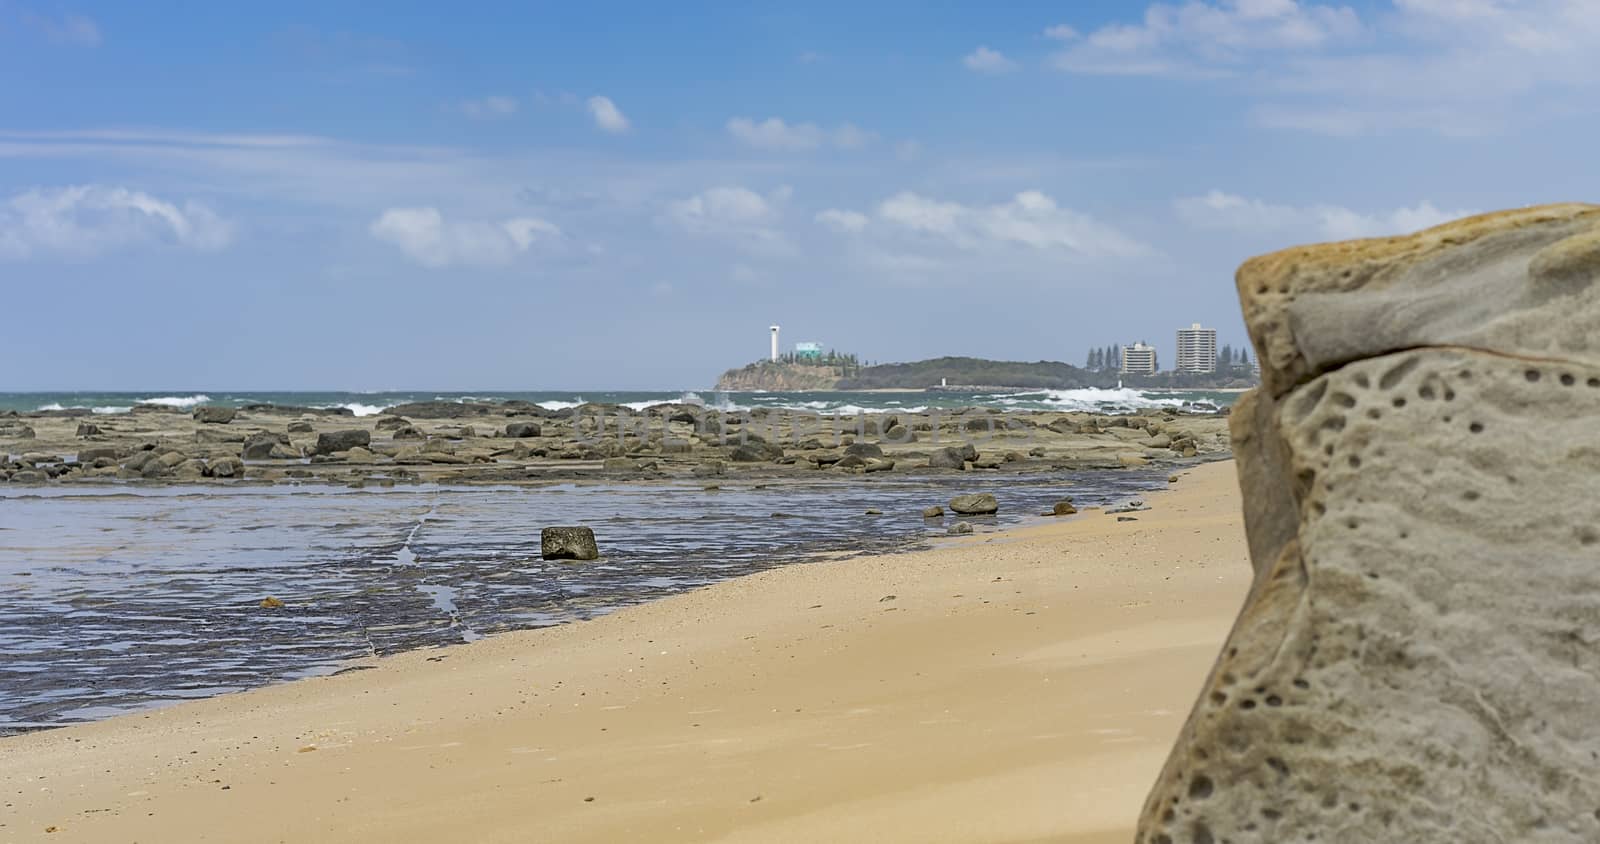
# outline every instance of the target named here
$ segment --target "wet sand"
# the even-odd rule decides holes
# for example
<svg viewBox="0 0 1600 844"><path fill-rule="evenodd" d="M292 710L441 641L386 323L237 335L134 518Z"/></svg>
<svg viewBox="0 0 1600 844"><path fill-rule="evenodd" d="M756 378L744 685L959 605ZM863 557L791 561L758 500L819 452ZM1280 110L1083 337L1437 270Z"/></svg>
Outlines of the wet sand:
<svg viewBox="0 0 1600 844"><path fill-rule="evenodd" d="M567 626L506 634L467 646L410 652L340 676L302 681L82 726L0 740L0 840L101 841L282 840L693 841L1128 841L1146 794L1248 587L1250 578L1232 462L1193 469L1133 522L1102 514L956 541L930 551L784 567Z"/></svg>

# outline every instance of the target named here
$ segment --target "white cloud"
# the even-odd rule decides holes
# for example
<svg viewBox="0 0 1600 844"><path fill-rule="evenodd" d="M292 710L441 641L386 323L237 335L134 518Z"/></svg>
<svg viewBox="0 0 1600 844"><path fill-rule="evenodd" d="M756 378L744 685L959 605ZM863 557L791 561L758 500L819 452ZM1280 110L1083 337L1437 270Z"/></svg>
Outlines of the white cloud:
<svg viewBox="0 0 1600 844"><path fill-rule="evenodd" d="M103 41L102 33L94 20L86 16L78 14L66 14L58 18L29 13L24 13L22 17L25 22L43 33L50 42L67 46L99 47Z"/></svg>
<svg viewBox="0 0 1600 844"><path fill-rule="evenodd" d="M1009 72L1017 69L1017 64L999 51L980 45L975 51L963 57L963 63L970 71L993 74Z"/></svg>
<svg viewBox="0 0 1600 844"><path fill-rule="evenodd" d="M787 254L791 248L787 239L776 227L781 218L780 206L791 198L792 189L784 185L766 196L740 186L718 186L684 199L668 202L662 220L674 227L691 234L728 239L745 248L769 254Z"/></svg>
<svg viewBox="0 0 1600 844"><path fill-rule="evenodd" d="M443 267L457 264L483 267L504 266L542 239L552 239L560 237L560 230L549 222L533 217L518 217L496 222L486 221L446 221L440 211L432 207L389 208L368 226L371 236L397 247L411 259L427 267Z"/></svg>
<svg viewBox="0 0 1600 844"><path fill-rule="evenodd" d="M1054 65L1070 72L1129 75L1211 75L1234 72L1252 53L1314 49L1356 37L1363 27L1353 8L1293 0L1223 0L1219 3L1187 0L1181 4L1155 3L1147 7L1140 23L1112 23L1091 32L1053 58Z"/></svg>
<svg viewBox="0 0 1600 844"><path fill-rule="evenodd" d="M593 96L588 99L587 107L597 127L607 132L615 134L626 133L631 129L631 123L610 98L603 96Z"/></svg>
<svg viewBox="0 0 1600 844"><path fill-rule="evenodd" d="M53 253L74 257L87 257L117 248L149 244L168 244L201 251L216 251L232 242L233 227L200 202L188 201L180 205L145 193L121 187L83 185L70 187L33 189L13 196L0 207L0 257L25 258L37 253Z"/></svg>
<svg viewBox="0 0 1600 844"><path fill-rule="evenodd" d="M1180 198L1174 203L1178 216L1187 223L1199 228L1231 230L1249 234L1282 233L1302 233L1306 236L1329 240L1340 240L1410 233L1478 213L1472 210L1442 210L1426 199L1414 206L1369 213L1358 212L1342 206L1327 204L1300 206L1274 204L1213 189L1203 196Z"/></svg>
<svg viewBox="0 0 1600 844"><path fill-rule="evenodd" d="M814 220L818 223L836 232L843 233L855 233L863 230L869 225L869 218L864 214L855 211L835 209L827 209L816 214Z"/></svg>
<svg viewBox="0 0 1600 844"><path fill-rule="evenodd" d="M1061 41L1070 41L1079 38L1081 34L1072 26L1064 24L1060 24L1047 27L1044 31L1044 35L1048 38Z"/></svg>
<svg viewBox="0 0 1600 844"><path fill-rule="evenodd" d="M479 119L505 117L518 112L519 103L515 98L504 96L492 95L477 99L465 101L460 106L462 112L470 117Z"/></svg>
<svg viewBox="0 0 1600 844"><path fill-rule="evenodd" d="M1018 246L1086 257L1131 257L1146 253L1149 249L1131 237L1081 212L1059 206L1055 200L1040 191L1023 191L1005 202L988 205L970 205L954 201L933 199L910 191L902 191L880 202L874 218L885 225L879 231L894 232L952 245L963 250L992 249L1011 250ZM868 227L867 217L858 212L831 210L818 215L818 222L840 231L859 231Z"/></svg>
<svg viewBox="0 0 1600 844"><path fill-rule="evenodd" d="M746 145L760 149L783 151L812 151L828 144L843 149L856 149L867 145L877 139L877 134L846 123L830 130L808 122L791 124L778 117L772 117L760 122L744 117L733 117L726 124L726 129L734 138Z"/></svg>

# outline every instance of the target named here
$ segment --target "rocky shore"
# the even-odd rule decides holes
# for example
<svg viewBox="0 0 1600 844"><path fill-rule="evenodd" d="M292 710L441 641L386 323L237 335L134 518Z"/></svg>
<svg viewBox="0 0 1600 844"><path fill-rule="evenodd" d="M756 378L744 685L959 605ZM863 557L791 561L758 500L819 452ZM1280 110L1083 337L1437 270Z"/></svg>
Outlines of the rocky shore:
<svg viewBox="0 0 1600 844"><path fill-rule="evenodd" d="M262 405L234 408L202 406L190 412L142 405L125 414L97 414L79 409L0 415L0 480L15 484L140 482L145 483L320 482L352 485L410 483L535 483L566 480L714 479L724 476L785 476L817 471L862 474L980 471L1014 473L1177 464L1229 453L1226 417L1161 410L1125 416L983 409L829 416L765 409L727 413L690 404L663 404L637 411L622 406L590 404L558 411L514 400L505 403L425 402L394 406L378 416L354 417L348 411Z"/></svg>

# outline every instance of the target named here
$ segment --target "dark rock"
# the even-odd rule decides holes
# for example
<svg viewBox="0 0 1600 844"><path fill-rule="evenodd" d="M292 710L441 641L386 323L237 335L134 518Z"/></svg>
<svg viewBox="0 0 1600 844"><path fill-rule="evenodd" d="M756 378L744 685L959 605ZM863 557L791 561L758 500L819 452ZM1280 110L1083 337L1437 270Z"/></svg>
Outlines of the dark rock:
<svg viewBox="0 0 1600 844"><path fill-rule="evenodd" d="M761 442L750 441L737 446L729 453L729 458L735 462L769 462L784 456L784 450L778 446Z"/></svg>
<svg viewBox="0 0 1600 844"><path fill-rule="evenodd" d="M922 517L925 519L941 519L944 515L944 510L942 506L938 505L933 505L922 509Z"/></svg>
<svg viewBox="0 0 1600 844"><path fill-rule="evenodd" d="M958 447L947 447L933 451L928 457L928 466L932 468L965 469L967 461L976 461L978 454L970 444Z"/></svg>
<svg viewBox="0 0 1600 844"><path fill-rule="evenodd" d="M267 432L262 432L251 436L245 441L242 447L242 458L249 460L258 460L273 459L273 450L280 445L287 446L289 441L286 435Z"/></svg>
<svg viewBox="0 0 1600 844"><path fill-rule="evenodd" d="M1051 515L1056 516L1072 515L1078 512L1071 499L1063 499L1054 504Z"/></svg>
<svg viewBox="0 0 1600 844"><path fill-rule="evenodd" d="M844 449L844 453L847 455L865 458L879 458L883 456L883 451L881 447L875 444L869 443L859 442L848 446Z"/></svg>
<svg viewBox="0 0 1600 844"><path fill-rule="evenodd" d="M985 515L997 513L998 508L997 501L994 495L986 493L955 496L949 501L948 505L953 512L962 515Z"/></svg>
<svg viewBox="0 0 1600 844"><path fill-rule="evenodd" d="M237 409L229 407L203 406L194 408L192 417L195 421L204 424L227 424L232 422L237 414Z"/></svg>
<svg viewBox="0 0 1600 844"><path fill-rule="evenodd" d="M365 447L371 444L371 433L363 429L348 429L346 430L320 433L312 454L329 454L341 451L346 451L355 447Z"/></svg>
<svg viewBox="0 0 1600 844"><path fill-rule="evenodd" d="M245 468L243 463L239 458L231 457L221 457L211 461L208 467L208 473L211 477L220 478L240 478L244 476Z"/></svg>
<svg viewBox="0 0 1600 844"><path fill-rule="evenodd" d="M538 423L528 422L511 422L506 425L505 436L512 438L519 438L538 437L542 435L542 428Z"/></svg>
<svg viewBox="0 0 1600 844"><path fill-rule="evenodd" d="M77 454L77 461L82 464L90 464L101 458L110 458L115 459L117 453L114 447L105 446L81 449Z"/></svg>
<svg viewBox="0 0 1600 844"><path fill-rule="evenodd" d="M547 560L560 559L583 560L595 560L600 556L594 534L591 528L578 526L545 527L541 533L541 557Z"/></svg>
<svg viewBox="0 0 1600 844"><path fill-rule="evenodd" d="M498 409L488 404L441 401L426 401L398 405L388 408L385 413L396 415L427 419L463 418L488 415Z"/></svg>
<svg viewBox="0 0 1600 844"><path fill-rule="evenodd" d="M418 440L424 438L424 434L418 429L409 425L395 429L392 434L392 438L396 440Z"/></svg>
<svg viewBox="0 0 1600 844"><path fill-rule="evenodd" d="M405 418L398 416L386 414L380 417L374 422L374 430L400 429L409 426L411 423Z"/></svg>
<svg viewBox="0 0 1600 844"><path fill-rule="evenodd" d="M973 526L969 523L964 521L960 521L949 527L947 533L951 535L973 534Z"/></svg>
<svg viewBox="0 0 1600 844"><path fill-rule="evenodd" d="M78 425L76 432L76 437L83 438L99 436L103 433L97 424L84 422Z"/></svg>
<svg viewBox="0 0 1600 844"><path fill-rule="evenodd" d="M311 422L301 420L297 420L287 424L287 433L313 433L315 429Z"/></svg>

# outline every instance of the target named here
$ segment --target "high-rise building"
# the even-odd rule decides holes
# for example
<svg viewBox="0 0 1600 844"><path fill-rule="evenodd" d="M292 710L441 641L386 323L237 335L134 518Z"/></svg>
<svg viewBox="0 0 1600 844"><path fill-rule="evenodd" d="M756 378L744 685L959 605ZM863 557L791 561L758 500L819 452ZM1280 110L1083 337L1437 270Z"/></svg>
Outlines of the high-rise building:
<svg viewBox="0 0 1600 844"><path fill-rule="evenodd" d="M1210 373L1216 371L1217 357L1216 329L1202 328L1201 323L1193 323L1189 328L1177 330L1177 346L1176 371L1182 373Z"/></svg>
<svg viewBox="0 0 1600 844"><path fill-rule="evenodd" d="M1156 349L1142 342L1138 342L1132 345L1120 347L1121 367L1120 372L1124 374L1137 375L1154 375L1158 369Z"/></svg>

